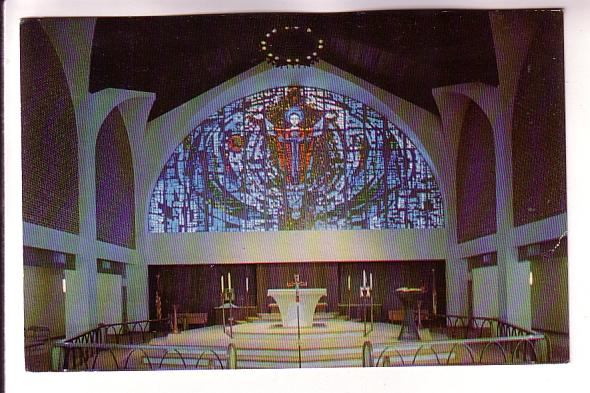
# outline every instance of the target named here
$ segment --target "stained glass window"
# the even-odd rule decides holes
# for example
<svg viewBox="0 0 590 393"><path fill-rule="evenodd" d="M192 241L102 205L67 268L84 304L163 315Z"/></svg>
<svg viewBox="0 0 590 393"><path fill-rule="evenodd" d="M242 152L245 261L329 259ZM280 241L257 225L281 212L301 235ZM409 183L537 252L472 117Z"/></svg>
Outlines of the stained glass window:
<svg viewBox="0 0 590 393"><path fill-rule="evenodd" d="M316 88L296 86L288 86L262 91L231 103L206 119L184 138L167 161L154 187L149 204L149 232L320 230L425 228L437 228L445 225L441 194L432 172L416 147L394 124L366 105L349 97Z"/></svg>

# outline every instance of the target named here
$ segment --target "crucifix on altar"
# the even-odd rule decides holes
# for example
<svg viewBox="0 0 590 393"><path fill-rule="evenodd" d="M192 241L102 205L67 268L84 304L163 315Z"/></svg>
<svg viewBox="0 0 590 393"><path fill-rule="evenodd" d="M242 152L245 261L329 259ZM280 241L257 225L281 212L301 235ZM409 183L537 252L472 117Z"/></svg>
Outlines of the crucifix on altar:
<svg viewBox="0 0 590 393"><path fill-rule="evenodd" d="M299 295L299 289L302 287L307 287L307 282L300 281L300 277L298 273L294 275L294 280L291 282L287 282L287 287L289 288L293 288L293 286L296 290L296 302L298 303L300 302Z"/></svg>

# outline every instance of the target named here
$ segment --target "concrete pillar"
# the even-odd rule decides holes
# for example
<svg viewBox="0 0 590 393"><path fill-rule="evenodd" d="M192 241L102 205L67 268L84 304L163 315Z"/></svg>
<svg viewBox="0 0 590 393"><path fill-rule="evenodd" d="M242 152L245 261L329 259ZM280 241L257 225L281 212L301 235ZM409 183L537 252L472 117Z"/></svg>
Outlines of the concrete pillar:
<svg viewBox="0 0 590 393"><path fill-rule="evenodd" d="M499 116L491 123L495 133L496 153L496 187L498 232L496 236L498 264L498 299L500 319L527 328L531 327L530 298L530 291L526 266L519 263L513 223L513 200L512 135L512 122L514 102L522 67L537 23L536 17L517 11L490 12L490 19L497 57L500 96L499 112L504 116Z"/></svg>

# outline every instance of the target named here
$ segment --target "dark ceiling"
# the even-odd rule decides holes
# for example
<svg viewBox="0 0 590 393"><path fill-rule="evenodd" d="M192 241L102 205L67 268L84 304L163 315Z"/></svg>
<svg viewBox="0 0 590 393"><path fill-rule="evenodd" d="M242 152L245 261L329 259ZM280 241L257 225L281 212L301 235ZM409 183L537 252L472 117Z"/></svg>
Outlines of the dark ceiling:
<svg viewBox="0 0 590 393"><path fill-rule="evenodd" d="M310 27L317 36L325 39L326 45L320 57L325 61L432 112L438 112L431 92L433 88L465 82L480 82L497 85L498 81L495 56L488 11L424 11L390 11L326 14L246 14L113 18L99 18L95 29L90 76L90 91L95 92L105 88L122 88L156 93L156 100L149 117L154 118L264 61L264 56L260 51L259 42L271 29L289 25Z"/></svg>

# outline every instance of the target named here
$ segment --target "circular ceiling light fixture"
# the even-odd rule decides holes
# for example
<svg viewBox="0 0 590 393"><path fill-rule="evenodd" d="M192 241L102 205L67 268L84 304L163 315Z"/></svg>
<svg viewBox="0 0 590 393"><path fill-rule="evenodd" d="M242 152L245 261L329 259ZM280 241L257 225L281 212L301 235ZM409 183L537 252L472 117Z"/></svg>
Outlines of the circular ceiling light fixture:
<svg viewBox="0 0 590 393"><path fill-rule="evenodd" d="M319 60L320 52L324 49L325 45L324 39L316 37L313 33L311 28L305 27L287 25L281 27L273 28L270 32L266 33L259 43L260 49L264 56L265 60L276 67L291 66L310 66Z"/></svg>

